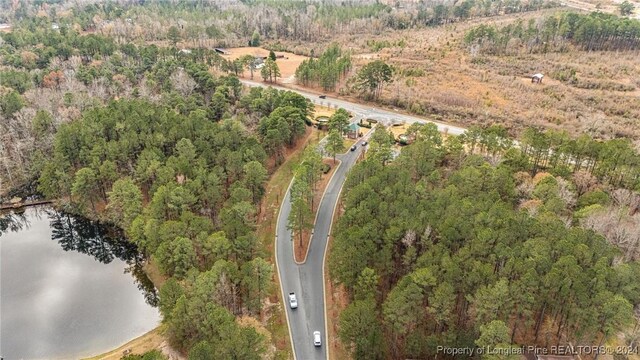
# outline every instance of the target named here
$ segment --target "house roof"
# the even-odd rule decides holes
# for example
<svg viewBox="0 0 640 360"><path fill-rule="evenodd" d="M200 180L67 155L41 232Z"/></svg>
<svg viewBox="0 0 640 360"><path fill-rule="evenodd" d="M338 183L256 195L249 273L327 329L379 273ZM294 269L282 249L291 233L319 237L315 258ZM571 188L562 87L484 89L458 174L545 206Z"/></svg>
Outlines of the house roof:
<svg viewBox="0 0 640 360"><path fill-rule="evenodd" d="M543 78L544 76L544 75L540 73L537 73L535 74L531 77L538 78Z"/></svg>
<svg viewBox="0 0 640 360"><path fill-rule="evenodd" d="M349 130L350 131L358 131L359 127L356 123L352 123L348 126Z"/></svg>

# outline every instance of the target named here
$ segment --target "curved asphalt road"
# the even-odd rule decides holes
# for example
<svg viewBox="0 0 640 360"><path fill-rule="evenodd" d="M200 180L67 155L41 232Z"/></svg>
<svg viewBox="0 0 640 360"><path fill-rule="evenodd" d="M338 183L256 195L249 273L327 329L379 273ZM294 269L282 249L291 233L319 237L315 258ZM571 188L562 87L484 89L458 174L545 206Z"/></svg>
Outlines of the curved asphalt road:
<svg viewBox="0 0 640 360"><path fill-rule="evenodd" d="M437 125L440 132L456 135L462 134L467 129L449 124L435 122L430 120L393 111L386 110L327 96L327 99L320 99L317 93L284 87L271 84L240 79L241 83L253 87L272 87L279 90L286 90L295 92L311 100L315 104L334 107L340 107L354 114L355 118L370 118L375 119L387 126L396 123L403 123L411 124L415 122L424 123L431 122Z"/></svg>
<svg viewBox="0 0 640 360"><path fill-rule="evenodd" d="M341 161L327 186L319 207L312 238L305 263L297 264L294 259L293 247L299 244L293 241L290 230L287 229L287 221L291 208L289 190L283 200L278 219L276 238L276 259L291 338L296 360L328 359L325 317L324 290L324 256L334 211L342 186L349 170L355 163L359 155L363 150L362 145L355 151L336 156ZM297 309L291 309L288 302L288 292L295 292L299 304ZM313 331L320 331L322 335L322 347L313 346Z"/></svg>
<svg viewBox="0 0 640 360"><path fill-rule="evenodd" d="M357 150L336 156L341 162L328 185L319 207L312 238L305 263L297 264L294 259L293 248L294 244L290 232L287 228L287 222L291 207L289 189L282 201L276 231L276 264L278 269L282 293L295 359L300 360L328 359L325 314L324 289L324 260L326 247L334 211L343 184L349 171L363 150L360 139L357 144ZM425 119L329 97L321 100L316 93L246 80L240 80L246 86L273 87L279 90L288 90L296 92L309 99L316 104L333 107L341 107L355 115L351 121L357 121L361 118L372 118L387 126L396 123L433 122ZM460 127L434 122L440 131L456 135L462 134L466 129ZM299 307L293 311L289 306L288 292L296 293ZM320 331L322 335L322 347L313 346L313 331Z"/></svg>

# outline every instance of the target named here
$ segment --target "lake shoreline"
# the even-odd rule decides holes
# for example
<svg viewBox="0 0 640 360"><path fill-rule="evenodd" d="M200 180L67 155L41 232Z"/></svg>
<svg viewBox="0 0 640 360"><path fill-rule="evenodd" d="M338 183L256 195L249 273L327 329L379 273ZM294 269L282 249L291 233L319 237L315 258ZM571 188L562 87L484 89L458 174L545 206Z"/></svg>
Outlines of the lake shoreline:
<svg viewBox="0 0 640 360"><path fill-rule="evenodd" d="M104 317L106 308L117 313L107 315L110 324L105 327L107 334L96 333L94 339L106 346L94 348L93 354L109 349L116 349L100 354L99 359L123 347L143 348L148 347L157 348L166 341L160 316L156 314L157 322L150 327L138 328L148 320L130 318L124 306L134 309L142 303L142 294L146 305L156 309L150 311L157 314L156 293L159 276L153 282L150 276L156 266L139 257L142 256L119 228L109 229L114 225L66 211L55 202L51 204L41 204L2 212L5 226L3 230L3 272L8 271L2 280L3 289L3 314L7 311L7 326L11 326L12 318L8 309L16 301L24 306L23 311L45 311L37 303L58 304L59 311L43 317L52 324L59 324L62 318L55 316L70 316L68 311L60 300L79 291L88 296L82 304L99 303L99 308L73 306L73 313L100 314ZM72 337L56 344L46 342L45 338L42 347L29 355L20 335L14 339L6 338L7 351L13 346L14 355L54 357L67 356L57 351L65 349L79 354L78 358L92 355L75 346L67 348L65 341L72 343L83 342ZM42 299L27 305L8 290L22 289L21 284L47 284L41 279L45 266L65 272L67 281L60 284L54 289L43 285L35 291ZM90 324L72 318L65 322L71 324L77 334L92 333ZM99 340L110 332L121 333L120 344ZM104 288L119 291L115 303L112 297L96 296ZM16 334L30 332L34 329L44 331L38 327L30 329L30 325L16 330ZM36 261L22 259L26 254L42 256ZM129 276L122 277L122 266L131 275L133 285ZM126 298L135 301L136 305L126 306ZM101 263L99 271L89 270L97 263ZM121 352L114 358L118 360L122 356ZM84 282L78 283L81 275ZM142 332L136 334L135 327Z"/></svg>
<svg viewBox="0 0 640 360"><path fill-rule="evenodd" d="M81 360L117 360L126 354L141 354L154 349L161 349L162 345L166 343L166 338L164 334L166 327L164 324L160 324L159 326L137 337L130 340L116 348L91 357L84 358Z"/></svg>

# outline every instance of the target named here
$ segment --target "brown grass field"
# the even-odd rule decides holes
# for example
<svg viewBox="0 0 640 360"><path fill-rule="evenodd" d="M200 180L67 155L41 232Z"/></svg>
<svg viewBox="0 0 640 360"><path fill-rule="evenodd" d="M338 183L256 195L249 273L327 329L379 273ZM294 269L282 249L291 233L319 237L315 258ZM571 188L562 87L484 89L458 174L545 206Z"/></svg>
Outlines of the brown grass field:
<svg viewBox="0 0 640 360"><path fill-rule="evenodd" d="M638 138L640 134L634 127L635 119L640 118L640 82L635 75L640 71L637 52L629 53L586 52L576 51L565 53L535 54L524 56L471 56L460 40L464 33L463 26L449 28L442 34L437 33L443 30L433 29L425 30L420 39L430 39L404 49L383 49L380 55L398 68L405 69L417 68L424 71L424 75L416 77L397 77L395 82L387 87L383 95L383 101L402 107L419 114L432 114L438 119L467 126L473 124L486 125L496 123L502 124L517 132L526 126L536 126L565 130L574 135L588 133L595 137L608 138L624 136ZM578 81L587 86L579 86L559 81L556 77L563 72L575 70ZM546 74L542 84L532 84L527 76L537 72ZM628 91L613 90L626 86L634 90ZM596 89L585 89L589 85Z"/></svg>
<svg viewBox="0 0 640 360"><path fill-rule="evenodd" d="M640 129L637 125L640 114L640 52L588 52L574 49L564 52L502 56L473 55L463 42L464 35L471 27L484 23L502 26L520 19L523 23L570 9L550 9L533 12L475 19L465 22L449 24L444 26L414 30L390 30L378 35L357 36L339 35L334 40L353 52L354 73L366 63L375 59L381 59L393 65L397 70L393 82L385 87L380 100L383 104L401 108L413 113L464 126L499 124L506 126L515 135L528 126L565 130L574 136L584 133L603 139L622 137L640 140ZM395 46L375 51L366 43L373 40L394 43L404 39L405 47ZM532 84L529 77L538 71L545 75L543 84ZM562 75L575 70L577 81L562 81ZM336 91L357 95L345 84ZM317 54L328 44L311 44ZM401 71L416 70L422 74L406 76ZM301 52L300 44L291 44L292 51Z"/></svg>

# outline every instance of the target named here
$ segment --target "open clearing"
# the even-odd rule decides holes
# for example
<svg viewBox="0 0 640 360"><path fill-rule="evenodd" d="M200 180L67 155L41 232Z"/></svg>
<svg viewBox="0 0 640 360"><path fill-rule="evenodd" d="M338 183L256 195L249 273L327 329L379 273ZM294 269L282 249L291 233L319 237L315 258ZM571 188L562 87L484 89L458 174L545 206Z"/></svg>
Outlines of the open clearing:
<svg viewBox="0 0 640 360"><path fill-rule="evenodd" d="M288 83L294 82L295 72L300 63L308 58L308 57L287 52L281 52L275 52L276 56L284 56L281 58L277 58L276 61L281 72L281 82ZM257 47L241 47L237 48L226 48L225 50L230 53L221 56L228 60L234 60L244 55L265 56L269 56L269 50ZM249 77L249 72L246 70L242 77ZM254 75L254 77L260 77L259 70Z"/></svg>

